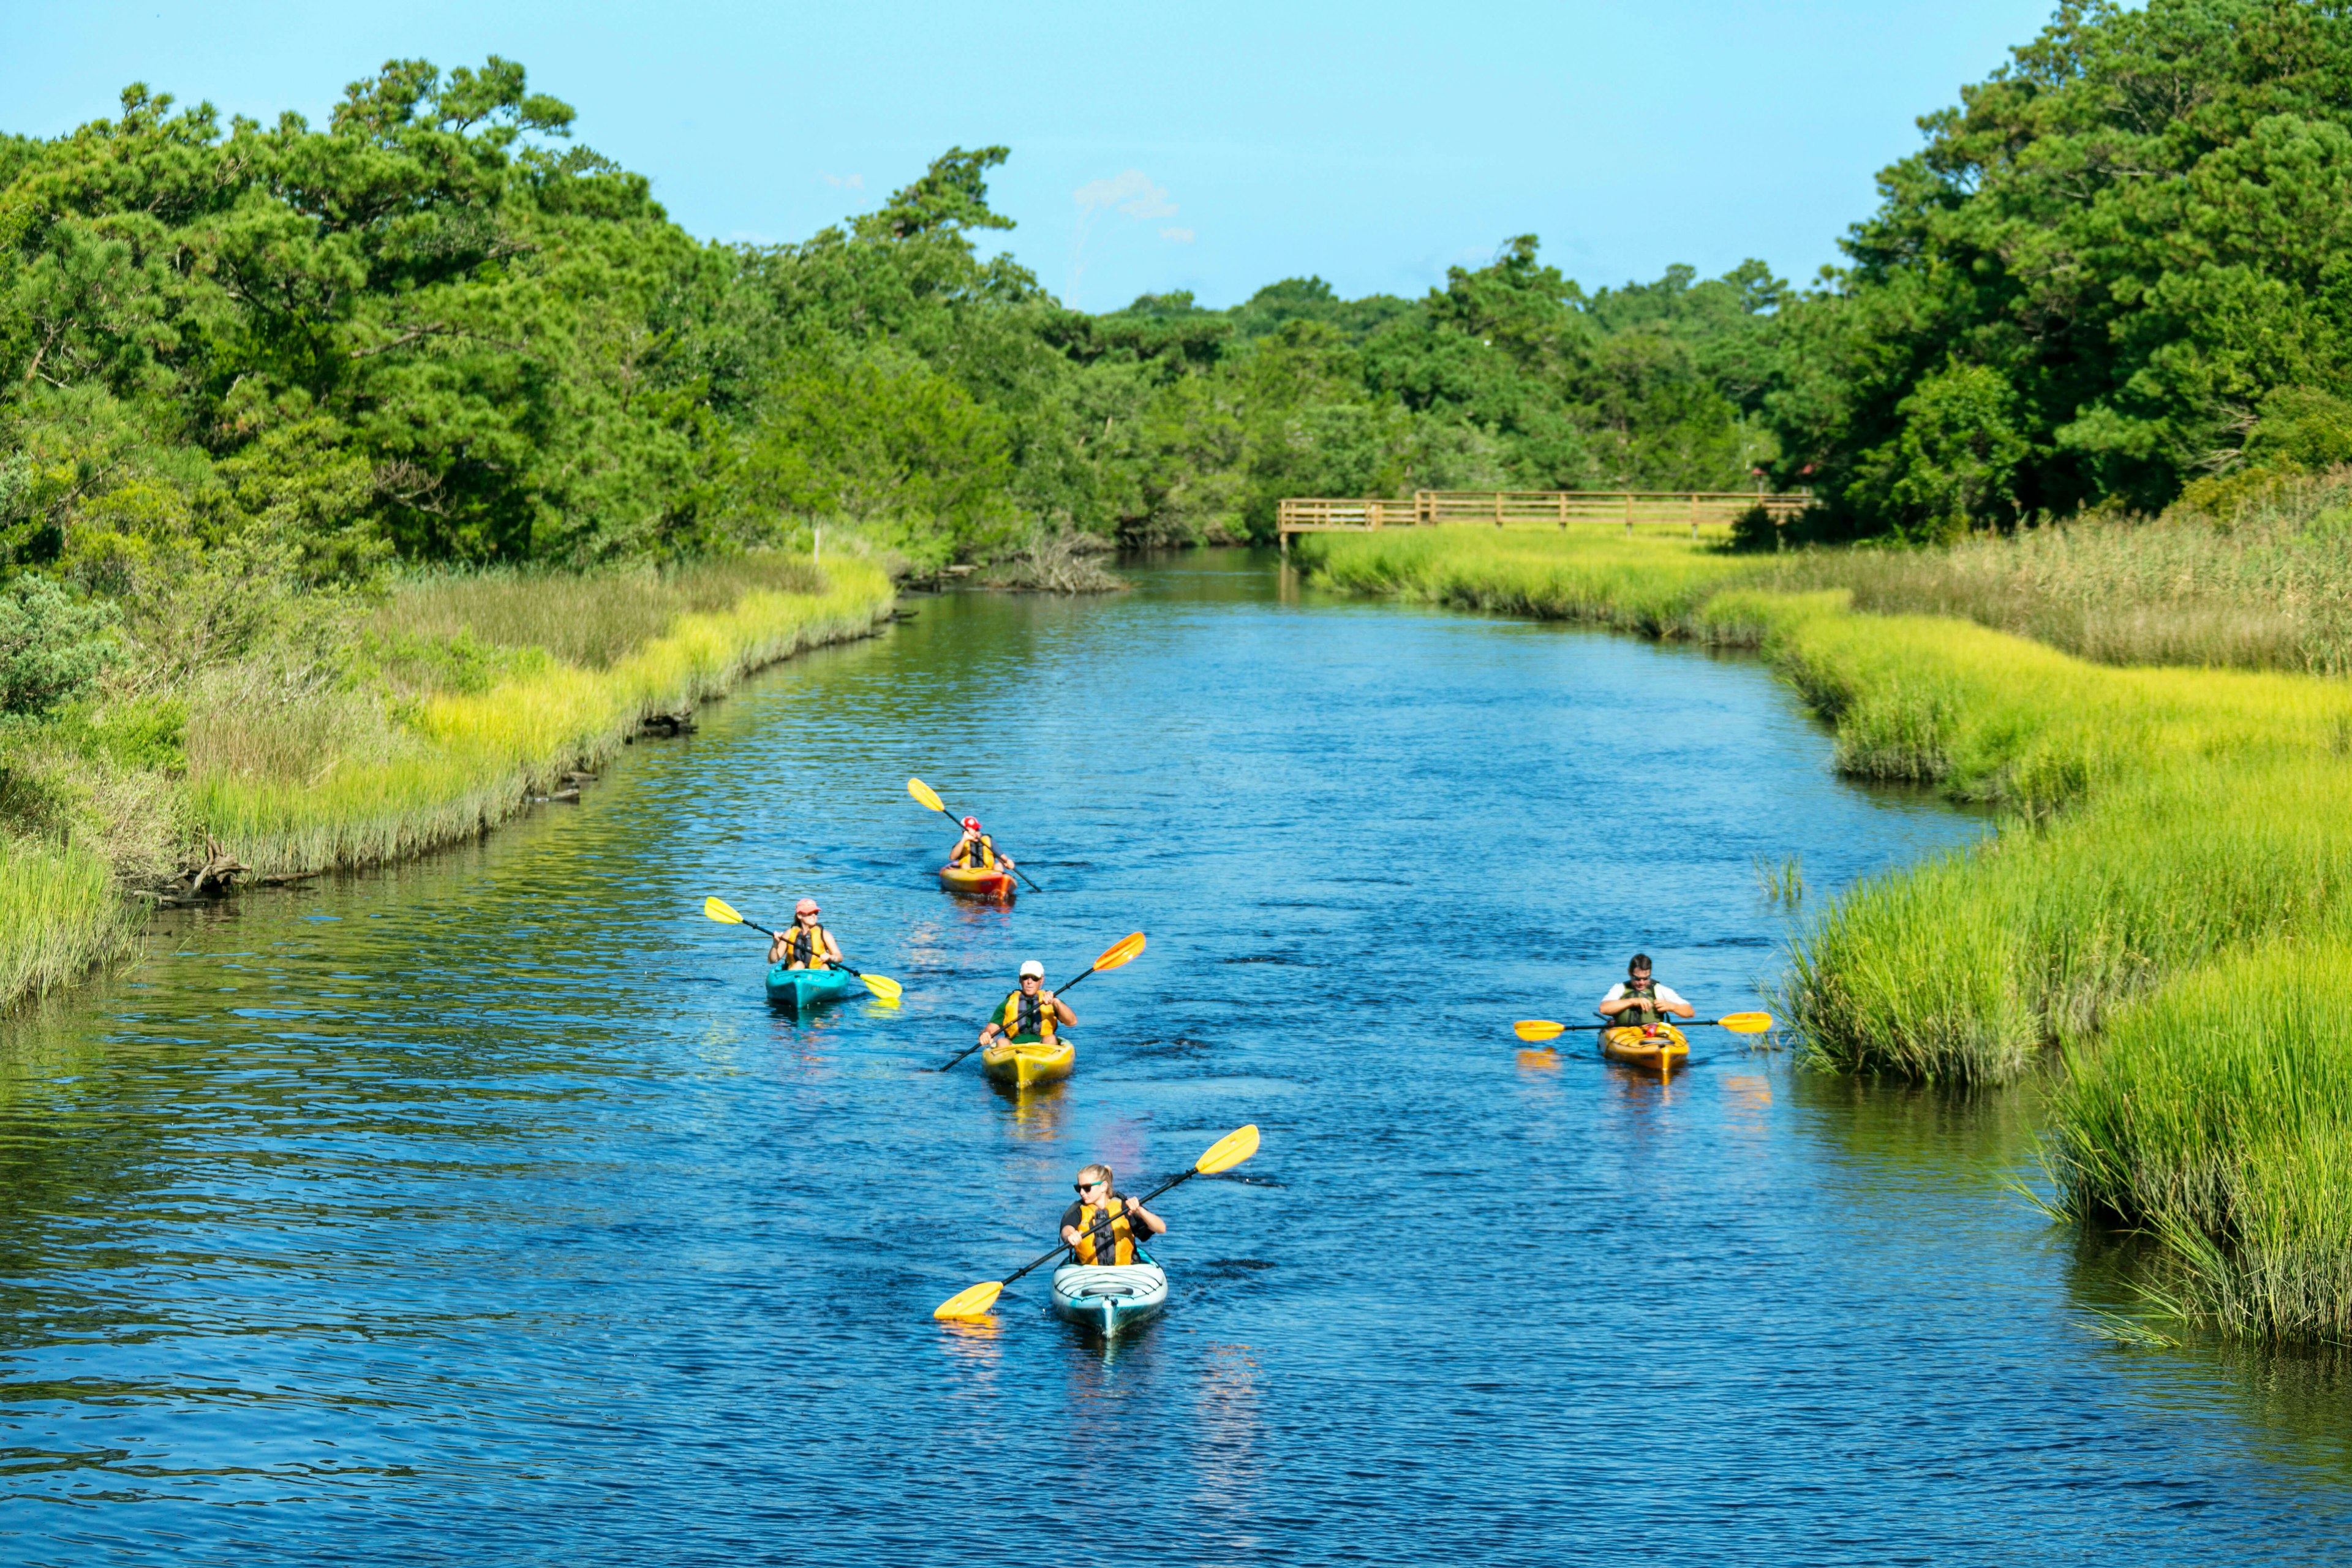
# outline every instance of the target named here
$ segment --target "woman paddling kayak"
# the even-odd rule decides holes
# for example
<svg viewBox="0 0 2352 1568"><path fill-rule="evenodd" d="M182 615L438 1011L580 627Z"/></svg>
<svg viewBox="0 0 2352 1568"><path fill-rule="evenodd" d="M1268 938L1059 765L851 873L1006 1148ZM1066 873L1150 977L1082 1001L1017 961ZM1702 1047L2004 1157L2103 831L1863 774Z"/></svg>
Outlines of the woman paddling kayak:
<svg viewBox="0 0 2352 1568"><path fill-rule="evenodd" d="M813 899L802 898L796 905L793 925L772 934L766 986L769 1001L801 1013L856 994L862 984L852 972L837 966L844 956L834 936L818 922L819 907Z"/></svg>
<svg viewBox="0 0 2352 1568"><path fill-rule="evenodd" d="M1166 1223L1137 1199L1116 1194L1112 1168L1097 1163L1081 1169L1075 1183L1078 1199L1065 1211L1060 1232L1071 1259L1055 1269L1051 1296L1055 1311L1065 1320L1094 1330L1108 1340L1128 1324L1153 1315L1164 1307L1169 1290L1165 1273L1139 1244L1168 1230Z"/></svg>
<svg viewBox="0 0 2352 1568"><path fill-rule="evenodd" d="M795 906L793 925L774 934L768 956L771 964L791 970L827 967L827 961L837 963L845 957L832 934L816 921L821 908L813 899L802 898Z"/></svg>

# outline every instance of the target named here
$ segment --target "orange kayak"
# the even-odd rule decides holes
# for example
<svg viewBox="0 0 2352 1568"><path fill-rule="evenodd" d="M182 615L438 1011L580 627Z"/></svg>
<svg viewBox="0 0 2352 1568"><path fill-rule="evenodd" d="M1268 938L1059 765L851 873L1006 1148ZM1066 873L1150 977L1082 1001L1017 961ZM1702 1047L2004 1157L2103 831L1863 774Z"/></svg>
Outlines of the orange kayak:
<svg viewBox="0 0 2352 1568"><path fill-rule="evenodd" d="M1011 901L1015 895L1016 884L1013 876L1002 870L943 867L938 874L941 888L950 892L980 899Z"/></svg>
<svg viewBox="0 0 2352 1568"><path fill-rule="evenodd" d="M1686 1062L1688 1048L1686 1037L1671 1026L1663 1024L1648 1029L1631 1026L1601 1030L1601 1051L1609 1058L1664 1072Z"/></svg>

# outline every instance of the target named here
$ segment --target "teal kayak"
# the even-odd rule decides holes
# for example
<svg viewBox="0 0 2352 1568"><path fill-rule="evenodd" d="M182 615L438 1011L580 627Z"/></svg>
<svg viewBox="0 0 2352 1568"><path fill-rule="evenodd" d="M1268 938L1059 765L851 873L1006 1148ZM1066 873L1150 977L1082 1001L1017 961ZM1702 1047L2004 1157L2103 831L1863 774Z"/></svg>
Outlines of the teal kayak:
<svg viewBox="0 0 2352 1568"><path fill-rule="evenodd" d="M803 1012L860 993L864 989L858 978L843 969L788 969L779 964L770 969L765 984L770 1003Z"/></svg>
<svg viewBox="0 0 2352 1568"><path fill-rule="evenodd" d="M1124 1266L1091 1266L1070 1262L1056 1268L1052 1279L1051 1300L1054 1312L1065 1321L1091 1330L1108 1341L1129 1325L1157 1315L1167 1305L1168 1283L1163 1268L1139 1250L1139 1263Z"/></svg>

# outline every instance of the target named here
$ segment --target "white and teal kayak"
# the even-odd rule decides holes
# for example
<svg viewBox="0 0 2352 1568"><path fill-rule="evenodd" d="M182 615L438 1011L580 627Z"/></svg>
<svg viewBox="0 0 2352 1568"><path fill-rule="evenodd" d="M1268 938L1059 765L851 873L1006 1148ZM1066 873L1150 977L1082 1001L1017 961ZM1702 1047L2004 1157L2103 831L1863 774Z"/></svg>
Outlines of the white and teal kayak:
<svg viewBox="0 0 2352 1568"><path fill-rule="evenodd" d="M861 993L863 986L858 978L845 970L815 968L789 969L778 964L770 969L765 984L770 1003L802 1012Z"/></svg>
<svg viewBox="0 0 2352 1568"><path fill-rule="evenodd" d="M1108 1341L1130 1325L1157 1315L1166 1305L1169 1287L1164 1270L1146 1254L1139 1254L1144 1261L1124 1266L1068 1263L1056 1268L1052 1278L1051 1302L1056 1315L1072 1323L1093 1330Z"/></svg>

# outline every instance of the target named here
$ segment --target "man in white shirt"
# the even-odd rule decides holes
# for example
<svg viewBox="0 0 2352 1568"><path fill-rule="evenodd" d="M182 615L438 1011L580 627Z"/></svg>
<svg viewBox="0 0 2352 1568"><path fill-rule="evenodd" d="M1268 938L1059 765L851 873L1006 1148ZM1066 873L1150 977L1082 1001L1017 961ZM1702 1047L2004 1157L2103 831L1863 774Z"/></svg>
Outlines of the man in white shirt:
<svg viewBox="0 0 2352 1568"><path fill-rule="evenodd" d="M1617 1026L1647 1028L1663 1022L1669 1013L1688 1020L1695 1015L1696 1009L1670 988L1653 982L1651 959L1644 953L1636 953L1629 963L1629 979L1612 987L1598 1005L1599 1014Z"/></svg>

